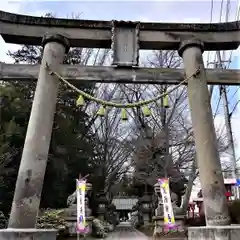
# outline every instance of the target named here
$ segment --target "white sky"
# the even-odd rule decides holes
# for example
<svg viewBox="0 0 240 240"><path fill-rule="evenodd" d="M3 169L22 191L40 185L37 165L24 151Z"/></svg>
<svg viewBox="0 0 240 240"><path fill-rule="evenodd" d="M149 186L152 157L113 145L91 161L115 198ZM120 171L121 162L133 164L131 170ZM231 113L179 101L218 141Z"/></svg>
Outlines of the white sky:
<svg viewBox="0 0 240 240"><path fill-rule="evenodd" d="M109 20L113 19L151 21L180 22L210 22L211 10L211 0L199 0L183 1L179 0L173 1L130 1L53 1L24 1L26 0L13 1L1 0L0 10L15 13L26 14L38 16L44 16L45 14L50 12L59 17L71 16L72 14L77 15L81 13L82 18L89 19L98 19ZM237 157L240 158L240 130L238 132L240 115L240 108L238 108L232 118L232 126L236 147ZM13 61L5 54L9 50L15 50L19 48L19 45L6 44L0 36L0 61L11 63ZM220 12L221 0L217 1L214 1L214 7L212 13L212 22L219 22L220 18ZM231 5L229 21L232 21L236 19L236 10L239 5L240 1L235 1L231 0ZM232 57L235 61L234 68L240 69L240 49L233 51ZM216 116L215 124L216 128L222 128L224 125L224 119L223 115ZM225 18L226 0L225 0L222 17L223 22ZM240 90L237 94L237 99L240 99ZM214 59L214 57L212 53L209 58ZM207 52L203 58L206 59Z"/></svg>

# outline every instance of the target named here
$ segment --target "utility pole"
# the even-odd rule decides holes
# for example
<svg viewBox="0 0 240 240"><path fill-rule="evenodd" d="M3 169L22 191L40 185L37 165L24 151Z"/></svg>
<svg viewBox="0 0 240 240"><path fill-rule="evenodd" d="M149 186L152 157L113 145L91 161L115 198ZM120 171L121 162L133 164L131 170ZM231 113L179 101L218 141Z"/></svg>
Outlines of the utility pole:
<svg viewBox="0 0 240 240"><path fill-rule="evenodd" d="M227 174L227 177L234 178L232 179L237 179L236 172L237 167L236 164L236 159L234 143L232 131L231 120L231 115L229 109L228 101L227 90L226 86L219 86L220 96L221 99L222 97L223 104L225 123L226 131L227 135L228 147L230 158L230 164L231 168L230 170L230 175L228 170ZM221 56L220 50L216 52L217 58L217 62L215 66L223 70L227 67L224 64L229 62L229 60L226 60L226 56L224 50L221 58ZM228 22L230 9L230 0L227 0L226 7L226 14L225 21ZM235 199L239 199L239 189L237 185L234 190Z"/></svg>

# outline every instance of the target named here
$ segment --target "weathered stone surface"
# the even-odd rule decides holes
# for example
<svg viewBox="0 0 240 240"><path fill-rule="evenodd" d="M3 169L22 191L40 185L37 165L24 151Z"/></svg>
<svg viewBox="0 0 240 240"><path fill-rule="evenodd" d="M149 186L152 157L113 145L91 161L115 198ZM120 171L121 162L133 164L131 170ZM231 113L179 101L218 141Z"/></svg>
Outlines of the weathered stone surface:
<svg viewBox="0 0 240 240"><path fill-rule="evenodd" d="M109 48L111 47L112 25L112 21L75 20L28 16L8 13L6 12L0 11L0 33L5 41L8 43L35 45L41 45L42 37L46 32L50 34L56 34L56 33L67 36L72 47ZM139 47L142 49L167 50L177 50L181 41L191 38L198 39L204 42L205 50L225 50L236 49L239 45L240 42L239 21L236 22L226 23L202 24L170 23L139 23ZM133 22L127 22L119 21L128 26L133 24Z"/></svg>
<svg viewBox="0 0 240 240"><path fill-rule="evenodd" d="M48 229L4 229L0 230L0 239L3 240L28 240L32 239L37 240L56 240L56 235L57 231L56 230Z"/></svg>
<svg viewBox="0 0 240 240"><path fill-rule="evenodd" d="M153 68L125 69L116 69L112 67L90 67L66 65L62 65L62 68L60 74L68 81L73 84L80 84L85 81L95 82L112 83L131 83L154 84L178 84L185 78L184 69ZM29 81L37 81L38 74L40 66L38 65L16 64L10 64L0 63L0 79L6 81L23 81L27 83ZM240 71L231 69L225 70L223 71L215 69L206 69L207 79L208 84L227 85L240 85Z"/></svg>
<svg viewBox="0 0 240 240"><path fill-rule="evenodd" d="M175 224L176 224L178 230L182 230L184 227L184 223L185 215L174 215L175 220ZM153 220L157 222L156 224L159 226L160 226L161 230L163 229L164 225L164 217L162 216L157 216L153 217Z"/></svg>
<svg viewBox="0 0 240 240"><path fill-rule="evenodd" d="M239 240L240 238L240 226L238 225L233 225L229 226L216 226L196 227L192 227L188 228L188 239L191 240L217 240L215 239L224 240Z"/></svg>
<svg viewBox="0 0 240 240"><path fill-rule="evenodd" d="M76 217L64 217L65 221L67 222L68 228L68 234L71 236L76 236L77 234L76 228L77 226ZM86 233L82 234L79 234L81 235L79 236L84 235L90 236L92 233L92 225L93 217L86 217L87 228Z"/></svg>
<svg viewBox="0 0 240 240"><path fill-rule="evenodd" d="M65 57L65 46L56 42L49 42L44 46L43 56L39 72L39 76L36 88L27 130L22 155L21 162L19 168L17 180L14 195L11 211L8 223L8 228L34 228L38 214L41 197L42 188L45 174L48 157L49 148L56 105L59 83L54 76L50 75L46 67L47 63L53 71L59 72Z"/></svg>
<svg viewBox="0 0 240 240"><path fill-rule="evenodd" d="M58 34L53 34L55 35L44 35L42 41L42 45L44 48L46 44L52 42L56 42L62 44L65 48L66 50L65 51L67 54L70 48L70 44L67 38L62 35Z"/></svg>
<svg viewBox="0 0 240 240"><path fill-rule="evenodd" d="M41 17L37 17L25 15L16 14L0 11L0 17L1 21L21 24L32 25L52 26L65 27L85 28L102 29L111 29L112 25L112 21L82 20L57 18ZM196 23L154 23L140 22L140 29L149 30L163 30L186 31L230 31L239 30L240 21L235 21L237 22L217 23L206 24ZM134 24L139 22L125 21L114 21L121 23L121 25L125 24L126 26Z"/></svg>
<svg viewBox="0 0 240 240"><path fill-rule="evenodd" d="M201 185L203 190L205 217L206 215L206 222L208 226L217 226L222 225L222 226L230 224L229 212L228 210L227 199L225 195L226 190L224 184L218 147L216 133L214 127L213 116L211 106L211 101L207 84L207 80L202 55L202 45L197 46L200 41L192 41L194 40L181 43L185 50L183 51L182 56L186 72L186 76L190 77L187 88L189 104L193 128L194 138L196 149L198 166ZM198 68L200 72L192 77L192 73Z"/></svg>

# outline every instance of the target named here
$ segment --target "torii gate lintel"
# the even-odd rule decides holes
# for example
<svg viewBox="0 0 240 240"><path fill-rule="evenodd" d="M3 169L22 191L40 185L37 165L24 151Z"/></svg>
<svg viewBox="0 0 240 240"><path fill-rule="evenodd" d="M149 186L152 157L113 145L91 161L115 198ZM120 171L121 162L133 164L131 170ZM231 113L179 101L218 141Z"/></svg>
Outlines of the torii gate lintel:
<svg viewBox="0 0 240 240"><path fill-rule="evenodd" d="M132 43L138 43L139 49L148 50L178 50L181 42L190 38L198 39L204 43L205 51L224 50L229 50L236 49L239 45L240 33L239 31L240 21L224 23L213 23L209 24L193 23L160 23L121 21L106 21L84 20L78 20L28 16L0 11L0 33L5 41L8 43L32 45L42 45L42 36L48 33L49 35L60 34L67 37L72 47L101 48L111 48L113 42L112 40L113 34L118 35L125 36L125 40L120 44L124 47L125 42L131 39ZM134 50L138 50L137 44Z"/></svg>

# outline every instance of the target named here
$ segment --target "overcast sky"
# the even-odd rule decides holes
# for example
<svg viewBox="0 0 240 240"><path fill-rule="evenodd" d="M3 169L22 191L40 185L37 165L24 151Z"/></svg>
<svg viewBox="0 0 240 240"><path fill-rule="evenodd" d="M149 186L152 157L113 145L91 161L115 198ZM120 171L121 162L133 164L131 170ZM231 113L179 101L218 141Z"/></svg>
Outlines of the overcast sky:
<svg viewBox="0 0 240 240"><path fill-rule="evenodd" d="M114 0L110 1L80 1L82 0L74 1L45 1L29 0L27 1L23 0L13 1L1 0L0 10L23 14L27 14L37 16L43 16L47 13L51 13L58 17L66 17L79 16L85 19L108 20L116 19L119 20L133 20L146 21L169 22L197 22L208 23L211 19L211 9L212 11L212 22L224 21L226 12L226 0L223 1L222 15L220 13L222 1L218 0L213 2L213 11L211 7L211 0L203 0L195 1L197 0L186 1L178 0L173 1L169 0L165 1L160 0L156 1L123 1L125 0L118 1ZM239 0L231 0L230 8L229 21L234 21L236 18L236 12ZM0 41L1 46L0 51L0 60L9 60L6 56L6 52L9 47L14 47L3 43L2 38ZM238 51L234 51L232 59L235 65L237 64L236 57Z"/></svg>
<svg viewBox="0 0 240 240"><path fill-rule="evenodd" d="M211 9L212 11L212 22L225 21L226 7L226 0L223 1L222 16L220 18L221 0L215 1L214 0L213 9L211 7L211 0L197 0L185 1L179 0L174 1L168 0L164 1L160 0L156 1L113 1L95 1L91 0L87 1L39 1L35 0L29 1L22 0L18 1L11 1L1 0L0 10L16 13L38 16L43 16L47 13L52 13L57 17L66 17L79 16L84 19L109 20L115 19L118 20L122 20L168 22L194 22L209 23L211 20ZM240 134L239 127L240 111L238 110L233 117L232 122L234 136L236 140L238 157L240 157ZM5 44L0 36L0 61L11 62L11 59L8 58L6 54L7 50L17 49L18 46L10 44ZM240 69L240 48L232 52L231 62L230 68ZM236 1L231 0L230 8L229 21L235 21L240 0ZM229 102L232 107L239 98L240 100L240 91L235 93L236 88L231 88L229 92ZM223 113L216 120L216 127L222 127L224 123L223 118ZM206 53L203 58L206 59ZM213 107L217 104L213 103ZM215 95L218 94L216 90Z"/></svg>
<svg viewBox="0 0 240 240"><path fill-rule="evenodd" d="M1 5L3 2L3 7L6 10L10 10L17 13L27 13L38 16L50 12L54 13L60 17L73 14L81 14L82 18L109 20L113 19L124 20L160 21L171 22L183 21L188 22L209 22L211 14L211 0L203 0L195 1L197 0L185 1L178 0L173 1L169 0L163 1L126 1L122 0L118 1L114 0L110 1L95 1L91 0L87 1L37 1L9 1L1 0ZM217 1L214 1L213 16L213 22L219 22L220 18L221 0ZM235 20L236 15L237 1L231 0L229 21ZM222 18L223 21L225 17L226 8L224 3Z"/></svg>

